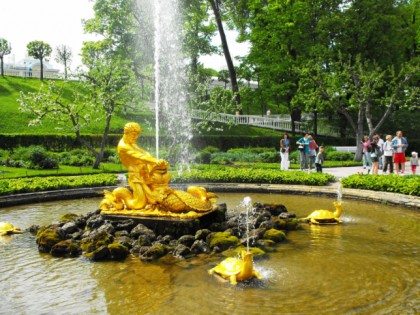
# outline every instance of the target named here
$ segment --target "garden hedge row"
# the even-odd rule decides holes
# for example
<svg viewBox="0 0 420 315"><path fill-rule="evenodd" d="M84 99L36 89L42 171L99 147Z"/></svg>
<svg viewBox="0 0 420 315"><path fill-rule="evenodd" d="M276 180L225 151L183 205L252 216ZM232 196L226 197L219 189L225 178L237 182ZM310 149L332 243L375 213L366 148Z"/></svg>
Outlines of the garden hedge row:
<svg viewBox="0 0 420 315"><path fill-rule="evenodd" d="M212 135L195 135L191 141L193 145L196 149L200 150L208 146L213 146L219 148L222 152L232 148L263 147L274 147L278 149L280 140L285 132L279 132L279 137L269 136L248 136ZM17 134L0 134L0 148L9 150L20 146L39 145L43 145L47 150L60 152L82 147L74 135L39 135ZM319 145L340 146L355 146L354 139L346 138L337 138L326 136L317 136L316 140ZM155 136L142 136L139 141L142 146L153 147L155 143ZM83 138L88 141L94 146L99 147L101 139L101 135L84 135ZM122 134L109 134L107 146L116 147L121 138ZM420 140L416 140L408 139L410 145L409 151L420 151ZM160 142L164 147L166 143L170 144L170 140L164 136L160 136ZM300 137L300 136L294 136L290 138L293 145Z"/></svg>

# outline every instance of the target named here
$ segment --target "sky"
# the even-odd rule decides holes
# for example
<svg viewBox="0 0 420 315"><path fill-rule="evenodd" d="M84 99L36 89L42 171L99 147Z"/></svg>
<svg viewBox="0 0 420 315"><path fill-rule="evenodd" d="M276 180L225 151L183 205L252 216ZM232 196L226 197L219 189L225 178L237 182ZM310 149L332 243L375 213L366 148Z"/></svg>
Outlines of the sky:
<svg viewBox="0 0 420 315"><path fill-rule="evenodd" d="M54 60L55 52L55 48L60 45L67 45L72 49L73 55L73 59L71 65L72 70L81 64L80 53L83 41L95 39L92 34L84 34L82 24L82 20L94 17L93 6L93 2L89 0L0 0L0 38L4 38L10 42L12 47L12 51L10 55L5 56L5 62L9 63L13 54L16 62L26 57L26 47L29 42L36 40L40 40L46 42L54 49L49 61L55 67L62 70L62 66L57 64ZM227 32L227 38L232 57L246 54L248 50L248 44L236 44L236 34L233 32ZM200 60L206 67L210 67L217 70L226 69L226 63L223 56L211 55L213 56L203 56ZM214 39L214 44L220 45L219 37L217 33Z"/></svg>

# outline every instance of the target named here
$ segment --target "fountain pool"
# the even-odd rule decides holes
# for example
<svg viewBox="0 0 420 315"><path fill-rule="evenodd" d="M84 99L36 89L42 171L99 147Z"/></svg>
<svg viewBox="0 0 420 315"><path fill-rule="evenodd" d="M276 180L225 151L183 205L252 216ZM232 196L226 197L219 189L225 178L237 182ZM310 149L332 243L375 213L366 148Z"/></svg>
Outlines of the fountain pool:
<svg viewBox="0 0 420 315"><path fill-rule="evenodd" d="M163 260L146 264L138 258L129 258L122 262L105 262L93 263L81 257L62 259L38 252L34 236L28 233L0 238L0 254L2 266L0 276L0 290L1 294L0 313L35 314L265 314L415 314L420 312L418 275L420 270L418 257L420 228L418 212L410 209L358 201L343 200L343 225L317 226L302 224L302 230L288 232L288 242L279 244L276 252L270 253L268 259L256 260L255 267L265 279L252 285L241 283L234 287L207 274L207 270L221 261L222 257L200 258L184 261ZM47 225L69 212L82 214L97 209L100 199L86 199L17 206L0 209L0 221L8 221L24 229L33 224ZM249 194L254 202L283 203L288 210L302 217L317 209L332 209L333 199L308 196ZM227 202L229 211L236 210L244 194L220 194L219 202Z"/></svg>

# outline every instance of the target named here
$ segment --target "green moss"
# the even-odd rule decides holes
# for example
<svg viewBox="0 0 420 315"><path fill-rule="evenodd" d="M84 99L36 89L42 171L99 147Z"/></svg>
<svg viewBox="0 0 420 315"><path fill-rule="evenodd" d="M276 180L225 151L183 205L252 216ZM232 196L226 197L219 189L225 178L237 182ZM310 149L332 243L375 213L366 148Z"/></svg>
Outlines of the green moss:
<svg viewBox="0 0 420 315"><path fill-rule="evenodd" d="M285 219L273 218L274 227L279 230L285 230L286 228L287 223Z"/></svg>
<svg viewBox="0 0 420 315"><path fill-rule="evenodd" d="M62 239L57 231L57 230L50 228L46 228L44 227L39 230L36 236L36 242L38 246L39 251L44 252L49 252L53 246L62 240Z"/></svg>
<svg viewBox="0 0 420 315"><path fill-rule="evenodd" d="M217 232L209 235L209 242L208 242L211 249L212 249L217 246L218 247L222 250L225 250L232 246L239 244L239 239L235 236L233 235L229 232Z"/></svg>
<svg viewBox="0 0 420 315"><path fill-rule="evenodd" d="M115 242L108 245L108 249L110 253L111 259L119 260L123 260L124 259L128 256L129 252L128 248L125 246L117 242Z"/></svg>
<svg viewBox="0 0 420 315"><path fill-rule="evenodd" d="M282 241L286 239L286 237L285 233L279 230L275 229L270 229L265 232L263 238L266 239L271 240L277 243Z"/></svg>
<svg viewBox="0 0 420 315"><path fill-rule="evenodd" d="M99 248L103 246L107 246L112 243L112 241L109 234L105 232L103 232L95 235L86 239L83 239L82 242L81 247L84 252L92 252Z"/></svg>
<svg viewBox="0 0 420 315"><path fill-rule="evenodd" d="M286 223L286 230L296 230L298 228L299 224L299 222L297 218L290 218L292 219L288 219Z"/></svg>
<svg viewBox="0 0 420 315"><path fill-rule="evenodd" d="M76 257L80 255L82 251L79 244L76 242L72 240L65 240L59 242L52 247L51 251L51 255L57 257Z"/></svg>
<svg viewBox="0 0 420 315"><path fill-rule="evenodd" d="M75 220L78 216L77 214L72 213L68 213L64 215L60 218L61 223L62 222L66 222Z"/></svg>
<svg viewBox="0 0 420 315"><path fill-rule="evenodd" d="M168 247L163 245L154 245L152 246L151 246L143 256L144 256L143 258L153 259L157 259L165 255L168 251Z"/></svg>

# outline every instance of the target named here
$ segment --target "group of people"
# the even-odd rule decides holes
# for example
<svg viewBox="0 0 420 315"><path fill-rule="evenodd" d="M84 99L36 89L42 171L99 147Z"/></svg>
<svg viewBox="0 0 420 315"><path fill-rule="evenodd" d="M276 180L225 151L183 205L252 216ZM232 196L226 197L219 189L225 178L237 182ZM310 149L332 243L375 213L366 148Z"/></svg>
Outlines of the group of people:
<svg viewBox="0 0 420 315"><path fill-rule="evenodd" d="M406 156L406 152L408 145L407 139L403 135L402 131L397 131L396 136L387 135L385 141L378 135L374 135L371 142L368 136L364 136L362 143L363 149L363 167L368 169L368 173L378 174L378 170L382 170L383 174L390 173L394 173L394 165L396 174L404 174L405 170ZM318 145L310 134L307 133L295 143L299 151L300 163L300 170L305 170L310 172L315 165L316 172L322 172L322 165L324 162L324 147ZM281 159L280 170L288 170L290 165L289 156L291 145L287 132L280 141L280 153ZM419 167L418 153L413 151L411 155L410 162L412 174L416 174L417 165Z"/></svg>
<svg viewBox="0 0 420 315"><path fill-rule="evenodd" d="M368 175L372 170L372 174L378 174L379 169L383 171L383 174L390 173L394 173L394 165L396 174L405 174L406 152L408 146L408 142L401 130L396 132L396 136L387 135L385 141L378 135L374 135L371 142L368 136L364 136L362 141L363 151L363 167L368 169ZM413 151L411 155L410 162L412 174L416 174L416 169L419 164L417 152Z"/></svg>
<svg viewBox="0 0 420 315"><path fill-rule="evenodd" d="M315 167L317 172L322 172L322 165L324 162L324 156L323 154L324 150L324 146L319 146L310 134L306 133L303 137L299 139L296 143L298 145L298 149L300 153L300 170L305 170L309 172ZM288 170L290 165L289 156L291 145L289 137L287 132L280 141L280 149L281 161L280 170Z"/></svg>

